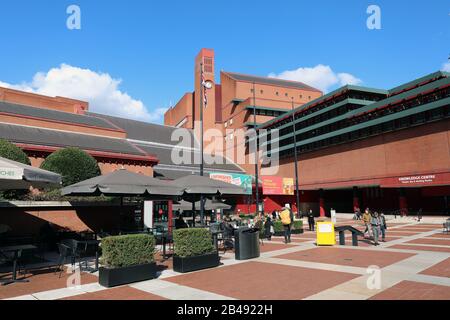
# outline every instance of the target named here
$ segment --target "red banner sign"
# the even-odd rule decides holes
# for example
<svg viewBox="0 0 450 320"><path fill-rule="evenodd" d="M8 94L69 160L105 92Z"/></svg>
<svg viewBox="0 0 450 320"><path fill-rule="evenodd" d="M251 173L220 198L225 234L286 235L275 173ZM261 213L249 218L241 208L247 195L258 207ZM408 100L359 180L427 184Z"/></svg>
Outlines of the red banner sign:
<svg viewBox="0 0 450 320"><path fill-rule="evenodd" d="M263 187L263 193L266 195L294 195L294 178L285 178L274 176L266 176L262 177Z"/></svg>

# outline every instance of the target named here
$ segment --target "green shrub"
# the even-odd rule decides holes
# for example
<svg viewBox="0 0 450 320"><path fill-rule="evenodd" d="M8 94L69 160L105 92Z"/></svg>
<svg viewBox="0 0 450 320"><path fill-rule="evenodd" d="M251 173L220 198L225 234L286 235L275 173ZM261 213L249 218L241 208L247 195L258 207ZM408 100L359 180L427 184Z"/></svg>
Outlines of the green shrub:
<svg viewBox="0 0 450 320"><path fill-rule="evenodd" d="M42 169L54 172L60 174L62 177L63 186L71 185L100 175L101 173L96 160L91 156L79 148L66 148L57 151L48 156L41 166Z"/></svg>
<svg viewBox="0 0 450 320"><path fill-rule="evenodd" d="M283 227L283 223L282 225L281 221L274 221L274 231L277 233L282 232L284 231Z"/></svg>
<svg viewBox="0 0 450 320"><path fill-rule="evenodd" d="M102 240L102 262L106 267L113 268L125 267L150 263L154 262L155 244L155 239L152 235L142 234L138 234L134 235L128 235L107 237Z"/></svg>
<svg viewBox="0 0 450 320"><path fill-rule="evenodd" d="M190 228L188 229L181 229L173 231L174 248L174 252L176 256L181 257L189 257L203 255L212 253L216 251L212 241L212 236L208 229L194 228Z"/></svg>
<svg viewBox="0 0 450 320"><path fill-rule="evenodd" d="M281 221L274 221L274 229L276 233L280 232L284 232L284 230L283 225ZM303 221L299 220L295 220L292 226L292 230L297 230L302 229L303 225Z"/></svg>
<svg viewBox="0 0 450 320"><path fill-rule="evenodd" d="M295 220L293 225L293 229L296 230L302 229L303 227L303 221L301 220Z"/></svg>
<svg viewBox="0 0 450 320"><path fill-rule="evenodd" d="M12 143L4 139L0 139L0 157L1 157L18 162L29 165L31 165L31 163L27 155L18 147Z"/></svg>

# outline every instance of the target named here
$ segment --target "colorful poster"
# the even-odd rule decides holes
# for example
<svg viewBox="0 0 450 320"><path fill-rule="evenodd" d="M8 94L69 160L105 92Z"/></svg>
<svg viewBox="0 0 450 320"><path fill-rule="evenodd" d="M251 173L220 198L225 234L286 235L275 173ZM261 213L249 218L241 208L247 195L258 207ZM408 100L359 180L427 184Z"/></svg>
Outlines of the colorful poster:
<svg viewBox="0 0 450 320"><path fill-rule="evenodd" d="M210 173L210 178L212 179L221 181L239 186L245 189L245 194L249 194L248 195L252 194L252 176L243 174L227 173Z"/></svg>
<svg viewBox="0 0 450 320"><path fill-rule="evenodd" d="M286 178L274 176L262 176L263 188L263 193L266 195L294 195L295 191L294 182L294 178Z"/></svg>

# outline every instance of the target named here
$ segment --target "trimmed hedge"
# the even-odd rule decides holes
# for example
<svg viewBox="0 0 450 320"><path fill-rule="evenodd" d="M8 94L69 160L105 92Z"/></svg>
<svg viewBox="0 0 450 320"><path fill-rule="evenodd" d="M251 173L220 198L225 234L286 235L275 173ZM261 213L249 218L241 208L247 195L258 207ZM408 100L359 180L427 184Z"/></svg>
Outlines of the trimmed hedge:
<svg viewBox="0 0 450 320"><path fill-rule="evenodd" d="M173 231L174 250L174 254L179 257L183 258L203 255L212 253L216 251L212 241L212 236L209 230L205 229L197 228L189 228L187 229L181 229Z"/></svg>
<svg viewBox="0 0 450 320"><path fill-rule="evenodd" d="M284 232L284 230L283 225L281 221L274 221L274 230L276 233L283 232ZM292 226L292 230L297 230L302 229L303 225L303 221L299 220L295 220Z"/></svg>
<svg viewBox="0 0 450 320"><path fill-rule="evenodd" d="M146 264L154 262L155 244L155 239L152 235L144 234L137 234L135 235L128 235L107 237L102 240L101 249L102 247L102 263L108 268L116 268L133 266L142 264Z"/></svg>
<svg viewBox="0 0 450 320"><path fill-rule="evenodd" d="M68 186L100 175L101 172L96 160L84 151L78 148L71 148L73 147L59 150L53 153L47 157L41 166L42 169L57 173L62 176L62 182L63 186Z"/></svg>
<svg viewBox="0 0 450 320"><path fill-rule="evenodd" d="M4 139L0 139L0 157L1 157L18 162L28 165L32 165L27 155L18 147L12 143Z"/></svg>

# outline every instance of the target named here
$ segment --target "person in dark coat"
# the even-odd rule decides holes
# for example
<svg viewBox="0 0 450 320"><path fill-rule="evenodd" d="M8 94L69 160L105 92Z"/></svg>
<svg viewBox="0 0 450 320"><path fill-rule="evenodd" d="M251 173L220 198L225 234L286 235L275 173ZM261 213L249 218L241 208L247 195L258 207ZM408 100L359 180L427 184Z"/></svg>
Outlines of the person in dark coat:
<svg viewBox="0 0 450 320"><path fill-rule="evenodd" d="M310 210L308 215L308 219L309 229L310 231L314 231L315 229L315 220L314 215L312 210Z"/></svg>
<svg viewBox="0 0 450 320"><path fill-rule="evenodd" d="M265 238L270 241L273 234L274 225L272 220L269 215L268 215L264 224L265 234Z"/></svg>
<svg viewBox="0 0 450 320"><path fill-rule="evenodd" d="M187 224L183 218L182 214L179 214L177 219L175 221L175 229L181 229L188 228L188 226Z"/></svg>

